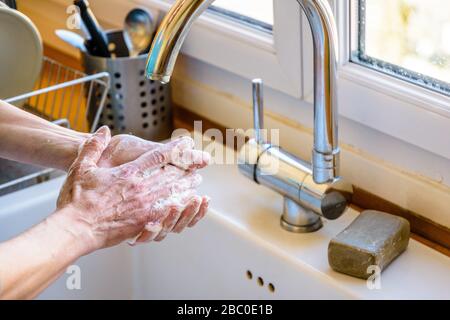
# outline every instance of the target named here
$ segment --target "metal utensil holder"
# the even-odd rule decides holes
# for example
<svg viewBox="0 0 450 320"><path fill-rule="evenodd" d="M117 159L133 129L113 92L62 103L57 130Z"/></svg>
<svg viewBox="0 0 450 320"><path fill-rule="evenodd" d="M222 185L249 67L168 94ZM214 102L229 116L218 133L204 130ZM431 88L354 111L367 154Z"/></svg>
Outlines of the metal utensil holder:
<svg viewBox="0 0 450 320"><path fill-rule="evenodd" d="M35 86L34 91L4 100L9 103L22 108L31 113L60 125L84 132L93 132L98 126L99 119L105 103L110 81L109 74L105 72L89 75L70 68L48 58L44 58L40 76ZM44 181L63 174L59 171L28 165L0 158L0 196ZM95 99L95 108L90 109L93 103Z"/></svg>
<svg viewBox="0 0 450 320"><path fill-rule="evenodd" d="M112 58L96 57L82 51L82 55L85 71L89 74L105 71L109 73L111 78L111 86L107 96L105 107L100 117L100 124L109 126L113 134L129 133L153 141L159 141L169 138L173 130L172 117L172 105L169 85L163 85L145 78L146 55L141 55L137 57L129 57L122 31L111 31L107 33L112 53ZM90 109L95 110L95 100L93 101L94 107Z"/></svg>

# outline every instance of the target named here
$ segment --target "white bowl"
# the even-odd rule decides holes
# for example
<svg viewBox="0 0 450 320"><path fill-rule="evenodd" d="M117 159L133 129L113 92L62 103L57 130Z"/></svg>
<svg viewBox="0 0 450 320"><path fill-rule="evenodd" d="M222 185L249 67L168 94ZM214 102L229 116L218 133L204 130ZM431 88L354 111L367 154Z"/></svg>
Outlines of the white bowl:
<svg viewBox="0 0 450 320"><path fill-rule="evenodd" d="M10 98L33 90L36 81L40 74L43 56L43 47L41 38L37 29L28 17L16 10L0 7L0 43L1 47L0 54L0 99Z"/></svg>

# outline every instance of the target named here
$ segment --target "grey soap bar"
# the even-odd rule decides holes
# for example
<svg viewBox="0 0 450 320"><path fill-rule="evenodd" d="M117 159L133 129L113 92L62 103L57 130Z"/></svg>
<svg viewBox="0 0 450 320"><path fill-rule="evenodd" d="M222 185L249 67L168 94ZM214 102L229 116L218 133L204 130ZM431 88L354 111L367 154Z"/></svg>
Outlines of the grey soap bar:
<svg viewBox="0 0 450 320"><path fill-rule="evenodd" d="M407 248L409 242L410 230L409 222L405 219L400 217L377 211L368 210L363 212L343 231L339 234L329 243L328 252L328 258L330 266L336 271L359 278L367 279L373 274L373 270L369 269L370 266L377 266L382 270L388 266L391 262Z"/></svg>

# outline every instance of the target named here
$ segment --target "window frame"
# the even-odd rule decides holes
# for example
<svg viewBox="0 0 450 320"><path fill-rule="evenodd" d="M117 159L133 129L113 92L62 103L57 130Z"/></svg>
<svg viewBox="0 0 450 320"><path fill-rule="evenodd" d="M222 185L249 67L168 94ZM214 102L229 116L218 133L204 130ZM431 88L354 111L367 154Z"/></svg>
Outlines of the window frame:
<svg viewBox="0 0 450 320"><path fill-rule="evenodd" d="M341 115L356 122L443 157L450 160L450 97L440 93L356 63L352 62L352 41L358 41L358 37L352 33L351 22L352 14L349 0L344 1L334 1L333 8L338 24L340 57L339 62L339 106Z"/></svg>
<svg viewBox="0 0 450 320"><path fill-rule="evenodd" d="M262 30L258 30L227 18L213 12L206 12L200 16L194 24L181 50L185 54L230 72L249 79L256 78L263 78L268 86L294 97L303 99L303 75L301 55L302 47L302 30L301 13L297 0L289 0L285 1L274 1L274 18L273 35ZM132 0L134 3L167 12L174 1L164 0Z"/></svg>
<svg viewBox="0 0 450 320"><path fill-rule="evenodd" d="M378 71L398 78L437 92L443 93L445 95L450 96L450 84L436 78L407 69L400 66L375 57L367 54L365 49L366 31L366 23L360 21L365 21L365 17L361 18L362 15L366 15L366 10L362 10L361 6L366 7L367 0L352 0L349 5L355 7L349 9L357 15L357 17L352 17L353 20L358 19L360 25L354 27L357 33L355 41L352 41L352 53L351 58L352 62L358 63ZM418 82L422 79L425 80L427 84ZM383 64L383 68L379 66ZM401 70L403 74L399 74Z"/></svg>

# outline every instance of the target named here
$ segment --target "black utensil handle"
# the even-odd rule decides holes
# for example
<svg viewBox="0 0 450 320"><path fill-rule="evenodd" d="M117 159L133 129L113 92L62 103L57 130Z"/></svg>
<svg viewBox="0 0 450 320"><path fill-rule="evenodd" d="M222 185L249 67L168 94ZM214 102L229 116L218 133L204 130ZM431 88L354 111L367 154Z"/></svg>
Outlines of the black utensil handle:
<svg viewBox="0 0 450 320"><path fill-rule="evenodd" d="M15 0L3 0L3 2L11 8L13 9L17 9L17 5Z"/></svg>
<svg viewBox="0 0 450 320"><path fill-rule="evenodd" d="M104 57L110 57L111 55L108 48L108 42L107 37L94 15L91 9L90 9L88 1L84 0L75 0L74 3L80 9L79 13L82 21L90 35L90 39L88 41L88 50L91 55L99 56Z"/></svg>

